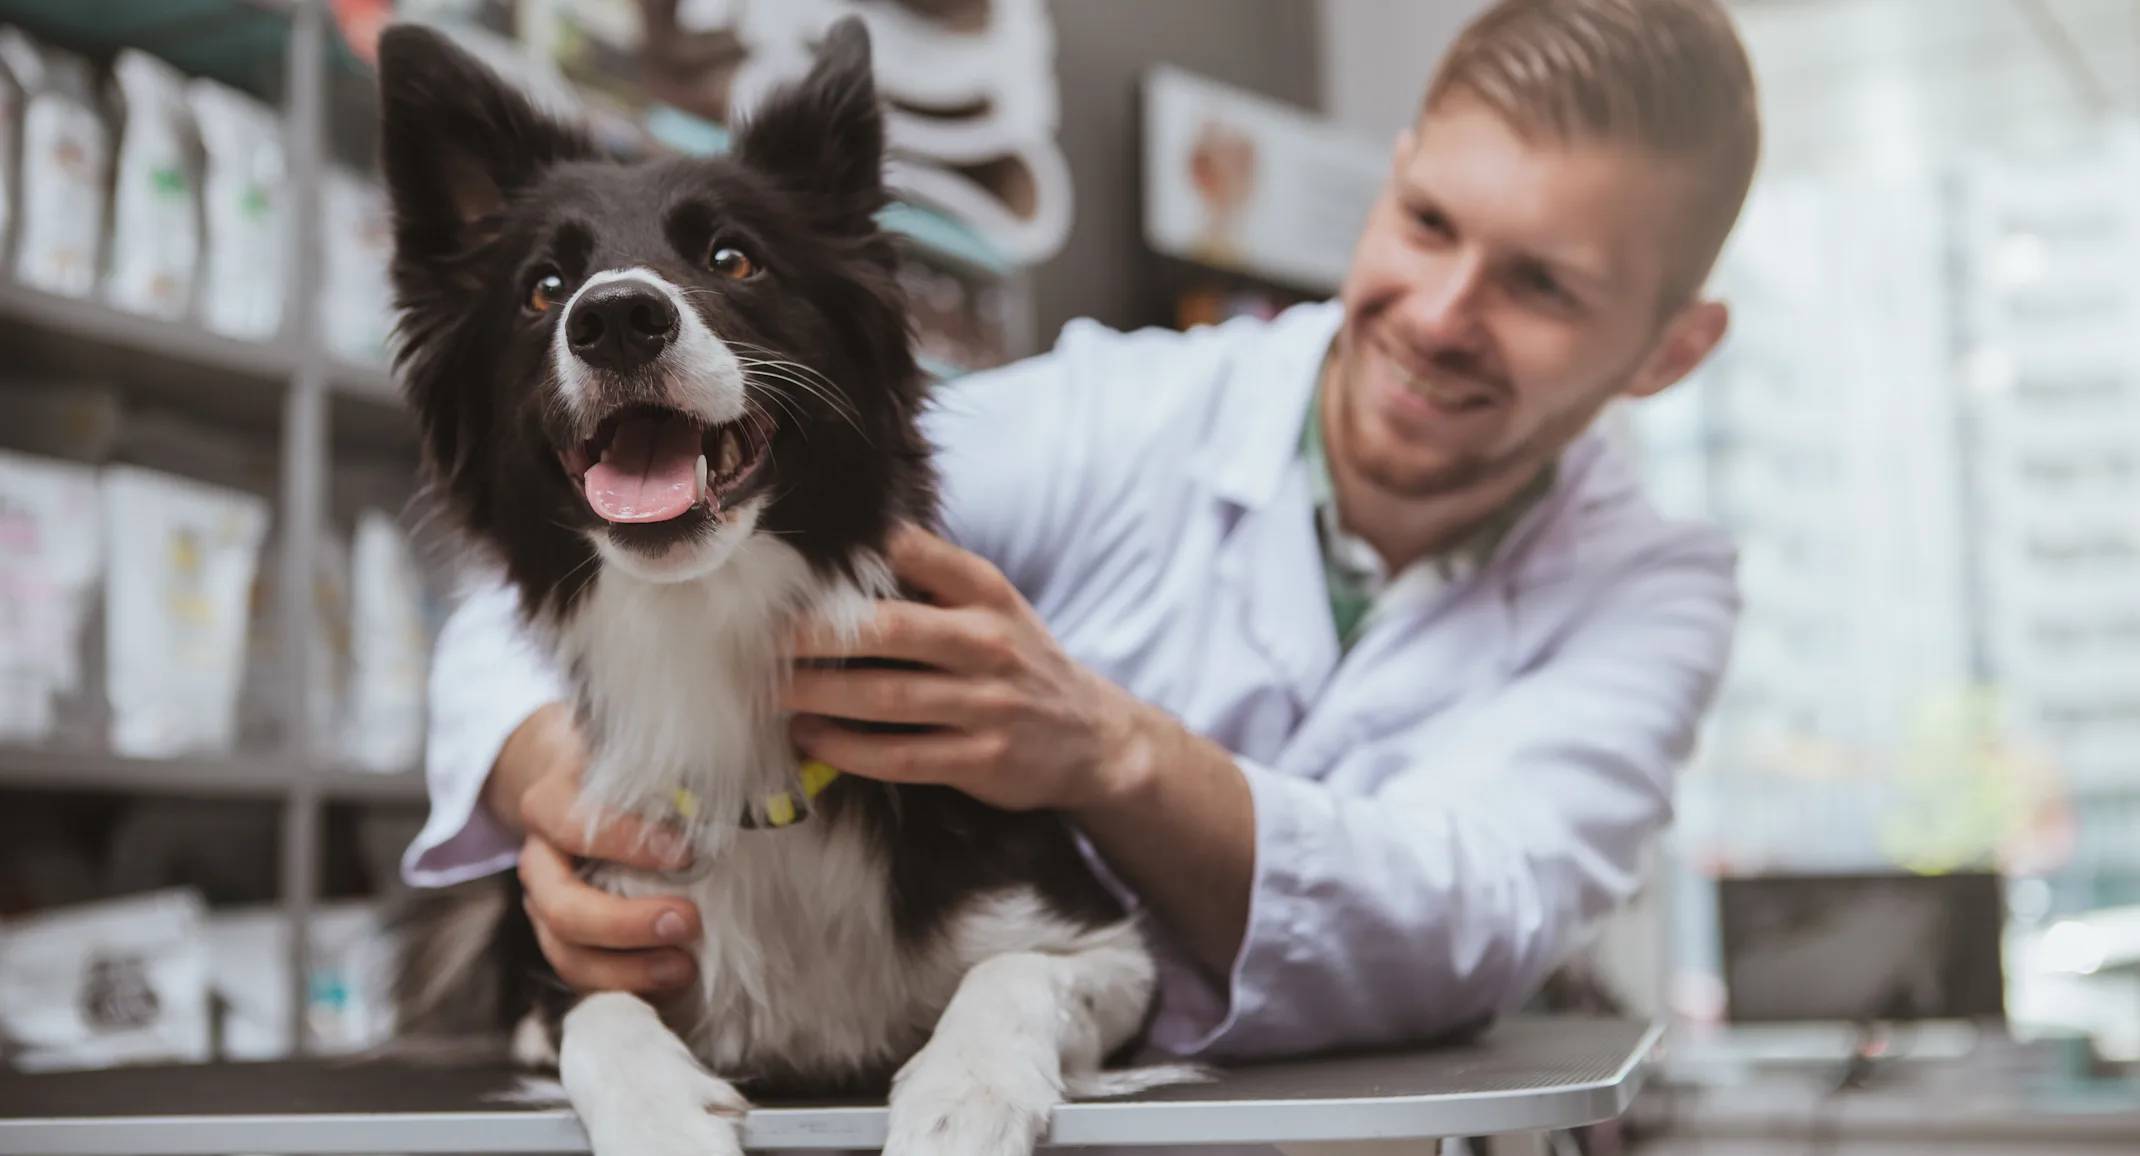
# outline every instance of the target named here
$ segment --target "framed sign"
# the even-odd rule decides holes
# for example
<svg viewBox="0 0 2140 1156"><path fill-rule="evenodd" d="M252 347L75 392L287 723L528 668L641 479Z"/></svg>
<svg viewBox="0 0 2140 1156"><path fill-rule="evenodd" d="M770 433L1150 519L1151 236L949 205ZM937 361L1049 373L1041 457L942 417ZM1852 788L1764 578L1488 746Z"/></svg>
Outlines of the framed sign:
<svg viewBox="0 0 2140 1156"><path fill-rule="evenodd" d="M1345 129L1316 114L1167 66L1158 66L1144 78L1144 227L1148 245L1166 256L1317 292L1332 292L1342 283L1356 238L1387 173L1391 143Z"/></svg>

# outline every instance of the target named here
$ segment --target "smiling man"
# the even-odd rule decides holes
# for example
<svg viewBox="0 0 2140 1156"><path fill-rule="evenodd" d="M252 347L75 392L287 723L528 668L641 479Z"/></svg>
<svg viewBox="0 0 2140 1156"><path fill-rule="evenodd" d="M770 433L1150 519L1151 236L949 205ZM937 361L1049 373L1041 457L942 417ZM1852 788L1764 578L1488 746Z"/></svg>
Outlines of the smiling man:
<svg viewBox="0 0 2140 1156"><path fill-rule="evenodd" d="M1146 912L1167 964L1152 1042L1179 1054L1236 1057L1417 1040L1479 1022L1522 1001L1637 884L1640 848L1668 822L1673 782L1725 663L1738 607L1730 546L1709 530L1663 521L1591 424L1609 402L1665 390L1704 360L1726 331L1727 309L1698 293L1747 193L1759 146L1753 79L1733 28L1714 0L1505 0L1472 23L1447 57L1361 234L1341 300L1191 332L1123 334L1075 323L1048 355L943 388L930 421L945 482L946 539L912 531L893 544L893 567L928 603L886 603L859 639L842 647L802 631L804 655L875 654L926 668L800 670L789 697L798 747L854 775L947 783L997 805L1064 811L1113 885ZM581 751L554 681L516 636L511 602L494 592L464 604L440 644L430 764L435 813L406 862L411 880L434 885L519 864L546 953L580 987L662 988L687 979L698 914L676 899L614 899L576 882L573 855L662 865L627 819L591 837L569 814ZM817 716L931 724L928 733L856 733Z"/></svg>

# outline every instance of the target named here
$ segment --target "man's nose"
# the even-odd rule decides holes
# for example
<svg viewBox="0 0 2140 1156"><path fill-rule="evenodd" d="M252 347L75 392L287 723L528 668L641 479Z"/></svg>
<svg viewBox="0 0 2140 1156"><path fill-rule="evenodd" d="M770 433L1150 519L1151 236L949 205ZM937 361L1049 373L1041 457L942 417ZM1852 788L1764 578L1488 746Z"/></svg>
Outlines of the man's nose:
<svg viewBox="0 0 2140 1156"><path fill-rule="evenodd" d="M1471 346L1483 333L1482 305L1487 269L1481 254L1460 250L1435 263L1418 278L1405 299L1400 313L1405 327L1415 339L1423 343L1452 346Z"/></svg>

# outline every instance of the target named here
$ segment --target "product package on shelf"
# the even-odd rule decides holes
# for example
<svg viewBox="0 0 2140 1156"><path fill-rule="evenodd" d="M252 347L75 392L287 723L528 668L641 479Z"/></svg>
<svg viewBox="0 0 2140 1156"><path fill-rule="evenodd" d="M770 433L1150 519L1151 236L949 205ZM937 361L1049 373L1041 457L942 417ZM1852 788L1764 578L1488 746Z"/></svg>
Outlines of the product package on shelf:
<svg viewBox="0 0 2140 1156"><path fill-rule="evenodd" d="M347 1055L385 1042L393 1023L389 996L390 934L378 910L368 903L335 903L316 908L310 921L306 1024L310 1047L315 1054ZM216 1058L228 1061L271 1061L293 1054L289 1030L289 919L277 908L248 908L214 913L208 919L211 962L210 982L218 1012Z"/></svg>
<svg viewBox="0 0 2140 1156"><path fill-rule="evenodd" d="M97 477L92 467L0 451L0 741L43 743L51 740L55 729L55 700L79 690L82 680L81 631L95 592L101 554Z"/></svg>
<svg viewBox="0 0 2140 1156"><path fill-rule="evenodd" d="M393 320L388 269L392 247L391 223L383 187L339 166L328 168L323 183L325 270L317 323L329 349L342 358L359 363L384 361Z"/></svg>
<svg viewBox="0 0 2140 1156"><path fill-rule="evenodd" d="M281 327L285 262L282 211L285 170L280 119L274 110L247 95L205 78L190 80L185 89L205 158L202 199L205 230L198 316L206 328L231 336L255 339L271 338Z"/></svg>
<svg viewBox="0 0 2140 1156"><path fill-rule="evenodd" d="M155 1062L204 1062L212 1057L206 907L196 892L175 890L45 912L0 925L0 1040L13 1067L31 1071L76 1070Z"/></svg>
<svg viewBox="0 0 2140 1156"><path fill-rule="evenodd" d="M256 496L128 465L106 469L101 486L107 565L105 599L107 692L112 713L111 745L118 753L140 757L169 757L185 753L228 751L235 732L237 695L244 663L250 602L269 518L269 503Z"/></svg>
<svg viewBox="0 0 2140 1156"><path fill-rule="evenodd" d="M430 645L422 577L399 525L382 511L367 509L359 515L354 541L351 592L350 668L342 756L354 768L391 774L417 768L424 740L427 664Z"/></svg>
<svg viewBox="0 0 2140 1156"><path fill-rule="evenodd" d="M322 524L317 542L311 596L312 612L307 618L312 634L306 649L310 662L308 747L316 758L331 759L337 754L349 671L350 639L349 602L349 543L333 524ZM282 577L278 566L264 567L254 587L248 611L251 623L246 639L247 655L240 688L239 715L240 744L249 749L280 749L289 741L287 689L290 677L283 646ZM271 534L262 550L270 558L280 556L279 538Z"/></svg>
<svg viewBox="0 0 2140 1156"><path fill-rule="evenodd" d="M113 102L121 114L104 298L115 307L168 320L184 318L189 310L201 250L193 126L185 95L186 77L166 62L138 50L121 49L112 67Z"/></svg>
<svg viewBox="0 0 2140 1156"><path fill-rule="evenodd" d="M100 114L89 62L41 43L12 27L0 28L0 57L23 92L18 182L20 205L14 254L15 277L23 283L56 294L85 298L94 290L98 272L110 159L109 131Z"/></svg>

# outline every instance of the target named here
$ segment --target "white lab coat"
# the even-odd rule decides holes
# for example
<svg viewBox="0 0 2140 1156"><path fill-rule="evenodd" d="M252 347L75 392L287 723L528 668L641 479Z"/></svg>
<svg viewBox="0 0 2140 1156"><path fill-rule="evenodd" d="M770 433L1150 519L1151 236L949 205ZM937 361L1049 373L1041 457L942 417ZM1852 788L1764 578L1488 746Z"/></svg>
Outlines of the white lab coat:
<svg viewBox="0 0 2140 1156"><path fill-rule="evenodd" d="M1327 302L1194 331L1123 334L1074 322L1050 354L942 387L928 427L941 452L947 534L1008 574L1074 657L1233 751L1254 795L1256 856L1249 930L1229 977L1213 983L1161 942L1163 983L1153 1042L1178 1054L1232 1058L1422 1039L1518 1005L1636 883L1641 848L1670 818L1672 785L1725 663L1738 607L1732 550L1717 531L1660 519L1599 435L1586 435L1565 453L1553 490L1522 519L1480 571L1444 585L1427 566L1398 577L1351 653L1340 663L1298 443L1319 363L1340 319ZM513 847L474 806L481 781L507 732L558 685L513 627L510 597L492 590L458 611L440 644L429 755L435 812L405 861L411 881L432 884L508 865Z"/></svg>

